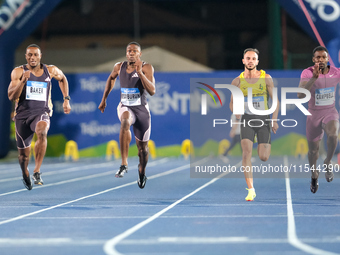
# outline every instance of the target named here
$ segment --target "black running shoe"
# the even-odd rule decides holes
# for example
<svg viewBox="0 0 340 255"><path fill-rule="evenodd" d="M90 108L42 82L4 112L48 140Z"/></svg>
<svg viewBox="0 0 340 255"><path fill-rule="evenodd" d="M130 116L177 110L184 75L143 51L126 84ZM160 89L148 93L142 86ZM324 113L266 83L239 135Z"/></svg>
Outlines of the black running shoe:
<svg viewBox="0 0 340 255"><path fill-rule="evenodd" d="M139 178L137 182L138 185L140 189L143 189L145 186L147 179L148 178L144 175L142 179L142 181L140 177Z"/></svg>
<svg viewBox="0 0 340 255"><path fill-rule="evenodd" d="M334 178L334 176L333 171L329 169L329 165L328 165L326 170L328 171L325 173L325 177L327 181L328 182L332 182Z"/></svg>
<svg viewBox="0 0 340 255"><path fill-rule="evenodd" d="M27 190L32 190L33 186L29 175L27 178L24 173L23 177L22 182L23 180L23 183Z"/></svg>
<svg viewBox="0 0 340 255"><path fill-rule="evenodd" d="M39 172L35 172L34 174L33 172L32 179L34 182L34 184L39 185L43 185L43 181L41 177L41 173Z"/></svg>
<svg viewBox="0 0 340 255"><path fill-rule="evenodd" d="M116 173L115 176L116 178L120 178L124 177L124 174L128 172L128 166L124 165L121 165L119 169Z"/></svg>
<svg viewBox="0 0 340 255"><path fill-rule="evenodd" d="M318 189L319 185L318 183L318 179L311 178L311 182L310 189L312 193L316 193Z"/></svg>

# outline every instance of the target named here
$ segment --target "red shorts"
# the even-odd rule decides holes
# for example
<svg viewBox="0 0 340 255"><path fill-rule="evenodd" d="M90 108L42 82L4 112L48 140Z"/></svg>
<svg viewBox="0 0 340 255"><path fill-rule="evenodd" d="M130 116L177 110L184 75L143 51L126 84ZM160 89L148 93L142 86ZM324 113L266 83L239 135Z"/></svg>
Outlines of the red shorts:
<svg viewBox="0 0 340 255"><path fill-rule="evenodd" d="M339 115L338 111L334 108L330 108L321 110L316 110L308 109L308 110L312 115L307 116L306 129L306 137L308 141L312 141L315 142L321 140L324 134L323 125L325 125L330 121L334 120L339 121Z"/></svg>

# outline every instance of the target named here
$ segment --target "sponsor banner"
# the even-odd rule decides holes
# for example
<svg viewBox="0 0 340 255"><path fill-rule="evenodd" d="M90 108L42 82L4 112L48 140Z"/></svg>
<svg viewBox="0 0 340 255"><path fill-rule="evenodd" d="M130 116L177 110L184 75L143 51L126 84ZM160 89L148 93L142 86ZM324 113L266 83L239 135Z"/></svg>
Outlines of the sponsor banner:
<svg viewBox="0 0 340 255"><path fill-rule="evenodd" d="M14 49L29 35L34 31L34 30L55 7L55 6L61 2L61 0L5 0L3 4L0 7L0 24L1 46L7 46Z"/></svg>
<svg viewBox="0 0 340 255"><path fill-rule="evenodd" d="M335 66L340 66L339 52L340 26L340 0L302 0L317 30L329 51ZM302 9L298 0L277 0L280 4L301 27L312 37L316 40L317 39Z"/></svg>
<svg viewBox="0 0 340 255"><path fill-rule="evenodd" d="M340 36L339 25L340 27L340 0L302 0L309 13L319 33L323 40L327 42L332 39ZM287 11L294 20L307 32L314 38L315 38L314 34L302 9L298 0L277 0Z"/></svg>

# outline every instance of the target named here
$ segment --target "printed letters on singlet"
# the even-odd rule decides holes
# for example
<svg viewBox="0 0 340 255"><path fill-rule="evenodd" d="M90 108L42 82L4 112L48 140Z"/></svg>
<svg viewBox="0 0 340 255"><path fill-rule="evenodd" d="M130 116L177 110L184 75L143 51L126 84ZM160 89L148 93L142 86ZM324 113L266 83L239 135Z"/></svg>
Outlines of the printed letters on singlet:
<svg viewBox="0 0 340 255"><path fill-rule="evenodd" d="M256 96L258 97L253 97L252 99L253 103L253 107L257 110L265 110L265 106L264 97L262 96ZM245 113L250 114L254 114L249 110L248 103L248 97L244 97L245 102L244 103L245 109Z"/></svg>
<svg viewBox="0 0 340 255"><path fill-rule="evenodd" d="M316 89L315 92L315 105L318 106L323 106L330 105L334 104L335 100L335 91L334 87L327 87L329 88Z"/></svg>
<svg viewBox="0 0 340 255"><path fill-rule="evenodd" d="M47 93L47 82L31 81L27 81L26 92L26 100L27 100L46 101Z"/></svg>
<svg viewBox="0 0 340 255"><path fill-rule="evenodd" d="M141 105L141 97L140 92L138 88L121 88L121 102L123 105L130 106L134 106Z"/></svg>

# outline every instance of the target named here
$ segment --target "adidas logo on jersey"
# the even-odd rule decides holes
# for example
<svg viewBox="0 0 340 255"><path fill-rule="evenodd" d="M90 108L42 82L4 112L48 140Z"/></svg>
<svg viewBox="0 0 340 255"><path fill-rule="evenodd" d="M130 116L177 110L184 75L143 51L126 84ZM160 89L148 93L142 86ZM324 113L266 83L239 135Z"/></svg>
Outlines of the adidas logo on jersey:
<svg viewBox="0 0 340 255"><path fill-rule="evenodd" d="M139 78L138 74L136 73L135 72L132 76L132 78L136 77Z"/></svg>
<svg viewBox="0 0 340 255"><path fill-rule="evenodd" d="M48 82L51 81L49 77L48 77L44 80Z"/></svg>

